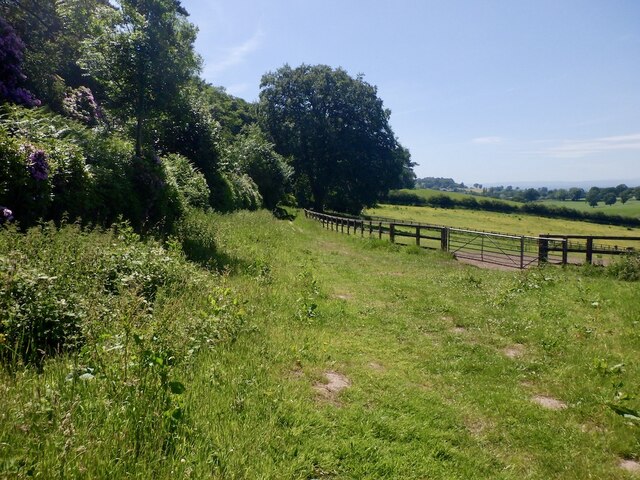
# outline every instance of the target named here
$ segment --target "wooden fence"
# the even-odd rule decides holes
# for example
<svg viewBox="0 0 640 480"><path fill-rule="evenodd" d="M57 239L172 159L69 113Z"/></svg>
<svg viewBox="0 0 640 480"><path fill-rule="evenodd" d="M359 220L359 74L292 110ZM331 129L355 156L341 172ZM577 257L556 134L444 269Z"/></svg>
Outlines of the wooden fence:
<svg viewBox="0 0 640 480"><path fill-rule="evenodd" d="M565 264L570 263L581 263L575 253L584 254L586 263L592 263L594 255L617 255L636 252L640 246L640 237L624 237L561 235L520 236L491 232L478 231L412 222L405 222L379 217L363 218L332 215L305 210L305 216L322 223L323 227L329 230L354 235L385 238L394 243L407 245L412 244L424 248L440 249L452 253L458 258L512 268L522 269L543 263ZM622 246L610 244L612 241L622 242Z"/></svg>

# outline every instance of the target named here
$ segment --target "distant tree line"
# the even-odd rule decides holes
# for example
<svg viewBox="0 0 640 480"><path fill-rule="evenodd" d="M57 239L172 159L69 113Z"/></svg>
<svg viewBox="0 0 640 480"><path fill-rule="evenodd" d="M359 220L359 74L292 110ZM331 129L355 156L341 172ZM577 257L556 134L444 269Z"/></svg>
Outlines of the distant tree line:
<svg viewBox="0 0 640 480"><path fill-rule="evenodd" d="M436 208L458 208L506 213L516 213L529 214L552 218L587 221L594 223L636 227L640 227L640 219L627 217L619 215L611 215L601 211L593 212L585 212L565 207L548 206L542 203L525 203L521 205L515 205L500 200L482 199L478 200L471 196L460 199L455 199L447 195L441 194L426 198L407 191L391 191L384 201L389 204L419 206L428 206Z"/></svg>
<svg viewBox="0 0 640 480"><path fill-rule="evenodd" d="M455 192L456 191L466 191L467 189L464 183L456 183L452 178L436 177L425 177L423 178L419 178L415 180L415 188L434 189L434 190L449 191Z"/></svg>
<svg viewBox="0 0 640 480"><path fill-rule="evenodd" d="M546 187L521 189L518 187L507 186L487 187L482 189L483 195L490 197L521 202L531 202L541 200L578 201L586 200L594 208L600 201L606 205L612 205L619 201L624 204L631 198L640 199L640 187L629 187L623 183L615 187L604 188L596 187L591 187L587 192L585 189L576 187L568 189L561 188L557 189L549 189Z"/></svg>
<svg viewBox="0 0 640 480"><path fill-rule="evenodd" d="M463 183L457 183L452 178L432 177L415 179L415 188L422 188L453 192L465 192L476 195L480 194L477 190L481 189L482 196L525 203L543 200L574 201L586 201L594 207L601 203L612 205L619 201L624 204L632 198L640 199L640 186L634 187L629 187L625 184L607 188L592 187L587 191L580 187L551 189L546 187L521 189L520 187L504 186L483 187L482 184L474 183L473 187L476 191L470 189Z"/></svg>

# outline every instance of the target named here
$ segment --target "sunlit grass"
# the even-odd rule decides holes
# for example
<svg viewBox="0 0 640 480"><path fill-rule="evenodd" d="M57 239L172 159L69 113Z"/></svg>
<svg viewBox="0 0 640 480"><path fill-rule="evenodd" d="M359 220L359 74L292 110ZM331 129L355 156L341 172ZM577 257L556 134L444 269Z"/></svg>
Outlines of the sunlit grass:
<svg viewBox="0 0 640 480"><path fill-rule="evenodd" d="M186 412L169 450L145 451L136 459L126 434L137 418L130 413L123 416L106 394L107 385L101 380L72 387L65 379L71 358L50 361L41 375L31 372L1 379L5 407L0 428L3 459L1 474L8 478L27 478L30 471L55 478L63 468L69 478L372 478L627 478L617 465L620 458L634 458L640 454L638 430L608 409L606 402L620 402L637 409L637 401L616 399L616 391L637 396L640 369L637 284L615 281L577 269L548 268L523 272L487 271L459 264L442 253L394 246L385 241L340 235L300 216L293 222L274 220L267 212L211 215L218 258L216 265L227 272L224 278L203 272L232 291L246 317L243 332L213 349L200 352L186 370L176 370L186 389L179 399ZM352 385L329 399L313 389L329 370L346 376ZM209 284L203 283L200 292L196 289L170 304L171 291L163 297L174 313L187 319L191 301L201 305ZM567 403L565 410L547 410L530 400L536 395L545 395ZM37 391L51 399L52 410L37 399ZM505 350L517 345L519 356L510 359Z"/></svg>

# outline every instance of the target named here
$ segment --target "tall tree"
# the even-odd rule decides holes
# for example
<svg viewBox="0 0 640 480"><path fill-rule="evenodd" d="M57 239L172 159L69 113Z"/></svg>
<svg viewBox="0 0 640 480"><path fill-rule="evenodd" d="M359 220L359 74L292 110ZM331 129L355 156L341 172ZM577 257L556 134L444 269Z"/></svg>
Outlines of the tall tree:
<svg viewBox="0 0 640 480"><path fill-rule="evenodd" d="M590 189L586 194L585 198L588 204L593 207L596 207L601 199L602 195L601 189L595 186L590 188Z"/></svg>
<svg viewBox="0 0 640 480"><path fill-rule="evenodd" d="M197 30L187 19L187 13L177 0L121 0L119 9L108 7L101 8L97 17L95 36L86 42L81 65L92 74L105 89L108 95L108 104L124 118L131 117L134 121L136 155L141 156L143 147L154 141L148 137L145 124L150 115L166 111L181 89L198 72L200 61L193 48Z"/></svg>
<svg viewBox="0 0 640 480"><path fill-rule="evenodd" d="M300 203L321 210L325 208L356 212L364 206L372 204L391 188L398 186L405 168L410 168L405 154L401 151L389 123L390 112L384 107L375 87L364 81L362 75L352 78L343 69L320 65L315 66L303 65L294 69L286 65L278 70L264 75L261 84L259 115L264 130L269 133L279 153L292 158L294 170L294 186Z"/></svg>

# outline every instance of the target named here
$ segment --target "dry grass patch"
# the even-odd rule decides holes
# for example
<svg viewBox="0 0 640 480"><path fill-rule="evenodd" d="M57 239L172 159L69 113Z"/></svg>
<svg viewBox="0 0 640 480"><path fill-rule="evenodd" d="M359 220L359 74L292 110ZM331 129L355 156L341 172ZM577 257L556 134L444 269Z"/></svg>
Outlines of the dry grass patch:
<svg viewBox="0 0 640 480"><path fill-rule="evenodd" d="M544 408L552 410L560 410L565 409L568 407L566 403L552 397L543 395L537 395L532 398L532 402L536 403Z"/></svg>
<svg viewBox="0 0 640 480"><path fill-rule="evenodd" d="M320 397L325 400L336 405L338 404L337 399L339 393L343 390L351 386L351 381L344 375L334 371L329 371L324 374L326 379L326 383L317 382L313 387Z"/></svg>
<svg viewBox="0 0 640 480"><path fill-rule="evenodd" d="M620 468L628 472L636 474L640 474L640 462L632 459L624 459L624 458L619 460L618 464Z"/></svg>
<svg viewBox="0 0 640 480"><path fill-rule="evenodd" d="M373 361L368 363L369 368L375 371L381 372L386 370L384 366L377 362Z"/></svg>
<svg viewBox="0 0 640 480"><path fill-rule="evenodd" d="M503 351L504 355L508 358L513 359L521 358L525 353L525 346L518 343L505 348Z"/></svg>

